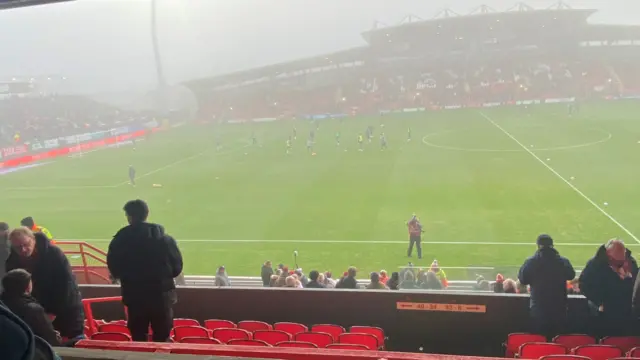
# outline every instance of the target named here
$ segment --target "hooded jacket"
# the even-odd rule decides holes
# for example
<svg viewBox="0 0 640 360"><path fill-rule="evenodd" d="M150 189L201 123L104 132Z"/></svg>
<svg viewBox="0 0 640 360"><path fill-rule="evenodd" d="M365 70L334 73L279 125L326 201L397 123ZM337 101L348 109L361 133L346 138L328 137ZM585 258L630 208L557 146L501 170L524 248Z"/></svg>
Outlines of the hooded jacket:
<svg viewBox="0 0 640 360"><path fill-rule="evenodd" d="M166 234L162 226L155 224L143 222L124 227L115 235L109 246L107 257L107 264L112 276L120 280L123 303L128 306L146 304L150 302L164 301L164 296L175 289L174 278L182 273L183 265L182 256L174 239Z"/></svg>
<svg viewBox="0 0 640 360"><path fill-rule="evenodd" d="M7 307L27 324L34 334L40 337L52 346L60 346L60 339L58 338L51 321L43 309L32 296L25 294L14 296L10 296L6 293L3 293L1 299Z"/></svg>
<svg viewBox="0 0 640 360"><path fill-rule="evenodd" d="M54 325L62 336L73 338L83 334L84 328L84 317L80 292L76 281L67 258L60 248L51 244L48 238L43 233L34 233L35 241L35 247L33 259L29 265L25 266L19 254L12 250L6 264L7 271L19 268L23 268L31 273L33 285L32 295L48 314L56 315Z"/></svg>

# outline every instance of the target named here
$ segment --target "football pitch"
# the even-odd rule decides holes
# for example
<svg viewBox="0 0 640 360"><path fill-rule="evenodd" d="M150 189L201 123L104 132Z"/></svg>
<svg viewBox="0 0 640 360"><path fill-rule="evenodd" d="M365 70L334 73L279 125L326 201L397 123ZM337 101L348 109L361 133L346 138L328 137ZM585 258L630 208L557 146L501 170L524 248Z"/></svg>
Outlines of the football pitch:
<svg viewBox="0 0 640 360"><path fill-rule="evenodd" d="M0 176L3 197L0 219L16 226L24 215L49 228L57 239L86 240L106 250L109 238L126 222L122 208L127 199L142 198L150 204L150 221L160 223L177 239L185 260L185 272L190 275L213 275L218 265L225 265L230 275L259 276L261 262L268 260L293 266L293 250L299 251L298 264L307 272L314 269L341 274L350 264L357 267L364 278L371 271L394 271L409 262L426 267L436 258L451 279L471 279L477 274L514 276L525 258L535 252L535 238L542 232L554 237L557 249L579 269L595 252L598 245L613 237L620 237L633 249L640 249L640 102L583 103L580 113L569 118L565 105L441 111L326 120L315 123L306 120L216 125L189 125L157 134L137 145L97 151L78 158L65 158ZM424 226L423 259L407 259L407 233L405 223L415 211ZM374 140L358 152L357 136L369 126L374 127ZM307 152L306 141L311 129L317 126L314 156ZM132 164L138 172L138 186L128 185L127 167ZM295 126L298 134L290 154L286 153L285 142ZM382 152L378 136L383 130L389 147ZM257 135L259 146L250 145L251 132ZM219 135L223 148L217 151L215 137ZM412 129L412 140L407 142L407 127ZM335 142L339 131L341 144Z"/></svg>

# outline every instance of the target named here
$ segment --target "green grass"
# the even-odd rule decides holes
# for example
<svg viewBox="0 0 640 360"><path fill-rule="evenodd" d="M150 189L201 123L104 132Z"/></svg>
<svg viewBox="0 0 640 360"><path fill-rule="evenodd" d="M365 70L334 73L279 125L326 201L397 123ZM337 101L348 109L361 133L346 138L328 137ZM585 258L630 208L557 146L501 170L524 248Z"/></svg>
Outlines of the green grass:
<svg viewBox="0 0 640 360"><path fill-rule="evenodd" d="M524 259L535 251L535 237L542 232L550 233L559 244L557 248L579 268L596 252L596 245L618 235L636 250L638 242L533 156L537 156L626 228L640 237L640 188L636 179L640 178L640 104L636 102L584 104L580 115L569 118L564 105L482 110L494 123L475 110L465 110L320 121L314 157L306 152L305 143L311 124L307 121L212 126L194 125L158 134L134 150L130 147L98 151L76 159L67 158L36 168L0 176L0 186L5 189L0 218L15 224L29 214L61 239L85 239L106 250L107 240L126 222L121 207L133 197L147 200L151 209L150 221L161 223L179 241L188 274L213 274L218 265L225 264L230 275L257 275L264 259L291 264L293 250L299 250L299 264L307 271L314 269L342 272L350 264L365 272L383 269L391 271L407 263L405 222L415 211L425 227L424 259L413 263L426 267L436 257L443 267L492 267L496 270L454 269L447 271L450 278L470 278L478 272L494 277L497 270L513 276ZM357 150L356 135L372 124L377 135L362 153ZM128 164L134 164L140 177L137 188L126 185ZM299 133L292 154L285 154L285 140L295 125ZM390 150L380 151L377 136L383 122ZM222 133L223 151L215 151L214 132ZM262 147L248 146L252 130L257 134ZM342 133L342 148L335 148L335 132ZM407 126L413 129L413 142L405 142ZM499 128L507 132L533 153L529 153Z"/></svg>

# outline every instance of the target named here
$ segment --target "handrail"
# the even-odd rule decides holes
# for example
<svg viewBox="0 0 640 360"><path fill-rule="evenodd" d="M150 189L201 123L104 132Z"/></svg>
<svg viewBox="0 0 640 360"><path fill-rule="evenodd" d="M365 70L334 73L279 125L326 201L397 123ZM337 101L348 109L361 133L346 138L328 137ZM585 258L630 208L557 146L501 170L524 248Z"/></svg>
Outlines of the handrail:
<svg viewBox="0 0 640 360"><path fill-rule="evenodd" d="M96 303L117 302L122 302L122 296L116 296L114 297L92 298L82 300L85 316L88 324L89 330L87 333L89 336L98 331L96 325L92 310L91 305ZM125 316L128 320L128 313L126 305L124 308Z"/></svg>
<svg viewBox="0 0 640 360"><path fill-rule="evenodd" d="M108 253L86 242L80 241L56 241L56 245L75 245L84 246L106 257Z"/></svg>
<svg viewBox="0 0 640 360"><path fill-rule="evenodd" d="M75 245L79 247L79 250L71 250L67 251L63 250L64 253L68 255L80 255L82 263L82 267L86 281L90 282L90 274L94 274L104 279L108 282L110 282L110 279L106 278L102 275L97 274L95 271L90 270L88 265L87 258L93 259L98 262L102 266L107 267L107 262L106 260L107 254L105 251L98 248L88 243L81 241L57 241L56 244L57 246L68 245ZM89 251L95 252L95 254Z"/></svg>
<svg viewBox="0 0 640 360"><path fill-rule="evenodd" d="M78 270L73 270L72 268L72 272L76 273L77 272L83 272L85 275L90 274L102 279L105 280L105 284L112 284L112 280L95 271L84 268L86 269Z"/></svg>

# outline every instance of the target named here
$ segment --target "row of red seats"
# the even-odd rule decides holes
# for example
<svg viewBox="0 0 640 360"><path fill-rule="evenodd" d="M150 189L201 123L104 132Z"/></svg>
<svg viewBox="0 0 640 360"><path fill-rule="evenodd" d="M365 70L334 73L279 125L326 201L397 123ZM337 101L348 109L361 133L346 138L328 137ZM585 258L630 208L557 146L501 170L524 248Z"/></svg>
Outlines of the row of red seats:
<svg viewBox="0 0 640 360"><path fill-rule="evenodd" d="M534 334L510 334L505 344L506 350L505 357L516 357L530 359L537 359L544 356L572 354L578 356L582 356L596 360L603 360L625 356L625 353L629 357L636 357L640 356L640 337L629 336L613 337L604 337L598 344L595 338L589 335L577 334L560 335L555 337L552 343L548 343L545 336Z"/></svg>

